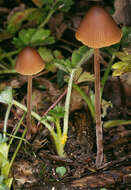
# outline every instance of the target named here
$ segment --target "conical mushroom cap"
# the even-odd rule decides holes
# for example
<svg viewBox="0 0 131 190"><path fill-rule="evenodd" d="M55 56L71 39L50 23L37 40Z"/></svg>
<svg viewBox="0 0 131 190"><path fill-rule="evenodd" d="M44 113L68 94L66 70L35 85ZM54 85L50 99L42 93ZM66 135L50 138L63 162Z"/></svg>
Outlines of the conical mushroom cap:
<svg viewBox="0 0 131 190"><path fill-rule="evenodd" d="M45 66L44 62L39 54L34 48L30 47L27 47L23 49L19 54L16 60L16 64L15 68L18 73L25 75L31 75L39 73L39 72L45 68Z"/></svg>
<svg viewBox="0 0 131 190"><path fill-rule="evenodd" d="M112 45L120 41L120 40L122 36L122 32L113 19L105 9L99 6L95 6L90 9L89 10L82 21L76 33L76 39L80 41L85 45L92 48L100 48Z"/></svg>

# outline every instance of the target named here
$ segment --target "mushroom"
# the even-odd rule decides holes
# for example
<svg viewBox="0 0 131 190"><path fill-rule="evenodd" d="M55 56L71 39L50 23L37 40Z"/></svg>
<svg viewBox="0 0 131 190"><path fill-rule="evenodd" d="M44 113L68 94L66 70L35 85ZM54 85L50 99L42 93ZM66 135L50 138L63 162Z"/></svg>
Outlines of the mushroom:
<svg viewBox="0 0 131 190"><path fill-rule="evenodd" d="M45 66L44 62L38 53L34 48L30 47L25 47L19 54L16 60L16 67L15 65L16 72L17 72L23 75L27 75L28 79L27 96L27 114L26 118L27 124L27 138L29 139L31 135L31 103L32 85L32 75L39 73L39 72L45 68Z"/></svg>
<svg viewBox="0 0 131 190"><path fill-rule="evenodd" d="M120 28L118 27L113 19L109 14L103 7L99 6L95 6L89 9L89 10L80 24L75 36L76 36L77 40L81 41L83 44L91 48L94 48L94 60L95 80L95 103L96 123L96 128L97 148L96 166L98 169L101 165L103 160L103 143L102 145L103 136L102 131L101 114L100 85L100 71L99 56L100 58L99 52L99 48L100 48L112 45L120 41L120 40L122 36L122 32Z"/></svg>

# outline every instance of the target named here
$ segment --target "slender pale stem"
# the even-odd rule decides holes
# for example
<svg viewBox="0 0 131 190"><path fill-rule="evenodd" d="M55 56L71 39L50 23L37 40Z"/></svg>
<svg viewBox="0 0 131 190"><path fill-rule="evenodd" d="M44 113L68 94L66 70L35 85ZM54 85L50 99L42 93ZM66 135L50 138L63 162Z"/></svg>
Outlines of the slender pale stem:
<svg viewBox="0 0 131 190"><path fill-rule="evenodd" d="M100 86L100 71L99 54L99 49L94 49L94 62L95 78L95 105L96 121L96 135L97 149L96 166L98 169L101 165L103 160L103 134L102 130L101 115L101 103Z"/></svg>
<svg viewBox="0 0 131 190"><path fill-rule="evenodd" d="M9 104L8 105L8 106L5 117L4 124L3 133L3 137L6 138L7 126L7 124L10 112L12 105L12 103L11 103Z"/></svg>
<svg viewBox="0 0 131 190"><path fill-rule="evenodd" d="M68 126L69 114L69 110L70 102L71 94L72 86L73 78L75 73L75 69L72 69L71 73L70 74L70 78L68 84L67 92L65 104L65 108L64 112L65 110L64 118L64 122L63 135L65 134L66 136L68 131Z"/></svg>
<svg viewBox="0 0 131 190"><path fill-rule="evenodd" d="M56 119L56 123L55 121L57 130L57 135L60 141L62 136L60 124L60 119Z"/></svg>
<svg viewBox="0 0 131 190"><path fill-rule="evenodd" d="M31 132L31 104L32 100L31 102L32 96L32 75L30 75L28 76L28 80L27 95L27 115L26 119L27 121L27 130L28 128L27 133L27 139L29 137L30 138L31 133L30 135Z"/></svg>

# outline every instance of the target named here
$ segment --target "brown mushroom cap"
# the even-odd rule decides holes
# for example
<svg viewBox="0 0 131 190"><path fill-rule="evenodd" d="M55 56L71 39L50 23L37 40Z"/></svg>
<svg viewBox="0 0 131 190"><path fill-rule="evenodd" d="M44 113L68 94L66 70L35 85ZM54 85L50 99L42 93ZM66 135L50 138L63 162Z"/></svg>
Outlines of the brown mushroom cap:
<svg viewBox="0 0 131 190"><path fill-rule="evenodd" d="M122 32L120 28L118 27L113 19L105 9L99 6L95 6L90 9L89 10L82 21L76 33L76 36L77 40L81 41L81 42L89 47L94 48L100 48L112 45L120 41L120 40L122 36Z"/></svg>
<svg viewBox="0 0 131 190"><path fill-rule="evenodd" d="M18 73L25 75L32 75L38 73L42 70L43 70L45 66L44 62L41 57L35 49L31 47L27 47L23 49L19 54L16 60L16 64L15 68Z"/></svg>

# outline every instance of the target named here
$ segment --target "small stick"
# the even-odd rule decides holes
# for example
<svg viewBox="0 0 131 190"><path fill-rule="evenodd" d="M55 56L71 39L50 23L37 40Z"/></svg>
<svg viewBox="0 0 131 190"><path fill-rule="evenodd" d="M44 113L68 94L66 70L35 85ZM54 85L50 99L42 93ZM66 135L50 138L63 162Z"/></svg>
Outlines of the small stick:
<svg viewBox="0 0 131 190"><path fill-rule="evenodd" d="M54 108L61 100L66 94L67 93L67 89L65 89L65 90L53 104L46 110L46 113L45 111L42 117L48 114L48 112ZM40 124L40 120L37 125L37 129L38 128Z"/></svg>

